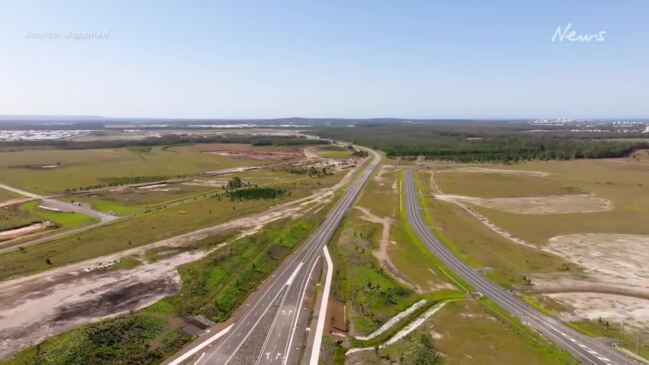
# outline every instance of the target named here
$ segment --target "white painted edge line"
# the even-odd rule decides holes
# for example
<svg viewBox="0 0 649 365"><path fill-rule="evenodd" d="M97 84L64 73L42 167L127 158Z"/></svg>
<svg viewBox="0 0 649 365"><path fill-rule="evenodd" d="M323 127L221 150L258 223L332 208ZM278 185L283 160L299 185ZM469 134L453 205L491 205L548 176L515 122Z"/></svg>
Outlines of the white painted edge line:
<svg viewBox="0 0 649 365"><path fill-rule="evenodd" d="M206 340L199 345L188 351L182 355L172 361L167 364L169 365L178 365L211 343L229 332L234 325L233 323L227 327Z"/></svg>
<svg viewBox="0 0 649 365"><path fill-rule="evenodd" d="M327 264L327 272L318 317L315 334L309 365L317 365L318 363L322 340L325 322L330 291L333 275L333 264L326 244L323 247L324 254Z"/></svg>
<svg viewBox="0 0 649 365"><path fill-rule="evenodd" d="M304 263L305 262L300 262L296 269L294 271L288 279L285 285L290 286L294 280L297 275L297 274L302 267Z"/></svg>
<svg viewBox="0 0 649 365"><path fill-rule="evenodd" d="M285 348L285 354L283 357L282 365L286 365L289 359L293 340L296 329L297 331L298 322L300 314L302 307L303 300L308 287L306 285L302 292L298 301L297 312L296 310L295 319L291 321L292 325L289 335L289 340ZM306 279L307 284L309 282L312 274L317 265L316 264L320 257L318 256L311 269Z"/></svg>

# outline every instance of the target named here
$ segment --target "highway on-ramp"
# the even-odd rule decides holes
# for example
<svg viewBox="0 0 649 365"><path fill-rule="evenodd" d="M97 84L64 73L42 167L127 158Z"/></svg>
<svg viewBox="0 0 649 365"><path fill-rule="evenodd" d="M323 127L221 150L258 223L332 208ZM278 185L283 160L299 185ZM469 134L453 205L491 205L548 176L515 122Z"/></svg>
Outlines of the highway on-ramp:
<svg viewBox="0 0 649 365"><path fill-rule="evenodd" d="M381 156L371 150L372 159L357 176L317 229L282 265L263 285L259 293L244 303L245 311L236 321L229 331L215 342L213 346L200 355L197 364L295 364L299 362L301 344L305 341L306 334L307 312L303 307L303 300L315 267L323 251L323 246L329 242L347 212L353 204L373 171L380 161Z"/></svg>
<svg viewBox="0 0 649 365"><path fill-rule="evenodd" d="M486 279L474 269L463 263L450 252L432 233L429 227L423 222L417 197L418 193L413 179L411 170L407 170L405 176L406 205L408 221L420 239L435 256L476 290L519 319L525 324L538 331L544 336L585 364L609 365L613 364L622 365L639 364L634 360L627 357L617 350L602 343L596 339L581 334L569 328L557 319L542 314L517 298L511 293Z"/></svg>

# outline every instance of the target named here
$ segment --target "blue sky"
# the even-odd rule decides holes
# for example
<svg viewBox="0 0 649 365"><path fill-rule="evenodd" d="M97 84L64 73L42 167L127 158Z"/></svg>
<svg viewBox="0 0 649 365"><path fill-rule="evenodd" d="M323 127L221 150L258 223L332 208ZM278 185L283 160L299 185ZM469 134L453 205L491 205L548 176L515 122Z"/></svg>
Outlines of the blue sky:
<svg viewBox="0 0 649 365"><path fill-rule="evenodd" d="M240 118L300 116L309 117L504 118L529 117L649 117L649 2L643 1L364 1L186 1L4 1L0 1L0 114ZM555 29L569 25L580 35L606 31L604 42L551 42ZM109 31L106 39L66 40L67 31ZM60 32L59 39L27 39L28 32Z"/></svg>

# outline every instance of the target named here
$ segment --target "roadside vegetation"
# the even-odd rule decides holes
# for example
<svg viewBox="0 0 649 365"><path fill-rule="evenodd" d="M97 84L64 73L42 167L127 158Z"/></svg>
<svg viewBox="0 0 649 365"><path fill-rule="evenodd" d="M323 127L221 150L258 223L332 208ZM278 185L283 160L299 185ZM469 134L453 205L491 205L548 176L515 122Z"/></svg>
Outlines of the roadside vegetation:
<svg viewBox="0 0 649 365"><path fill-rule="evenodd" d="M63 140L53 140L31 141L26 140L12 141L3 141L3 148L6 150L30 148L87 149L121 148L126 147L135 152L147 152L151 150L151 147L160 146L173 146L197 144L209 144L213 143L226 144L249 144L253 146L295 146L329 144L326 140L309 139L302 137L280 136L230 135L204 136L178 135L168 135L160 137L152 137L139 140L105 140L85 141Z"/></svg>
<svg viewBox="0 0 649 365"><path fill-rule="evenodd" d="M136 364L141 365L158 364L194 338L182 331L190 315L200 315L215 321L223 321L229 318L238 305L270 274L274 271L284 258L311 234L327 210L311 213L295 221L282 220L265 227L261 232L237 240L217 249L205 258L187 264L179 268L182 283L180 293L162 299L151 305L135 312L83 326L55 336L38 345L21 351L12 358L0 362L4 365L125 364ZM207 249L214 248L231 237L212 236L197 242L187 249Z"/></svg>

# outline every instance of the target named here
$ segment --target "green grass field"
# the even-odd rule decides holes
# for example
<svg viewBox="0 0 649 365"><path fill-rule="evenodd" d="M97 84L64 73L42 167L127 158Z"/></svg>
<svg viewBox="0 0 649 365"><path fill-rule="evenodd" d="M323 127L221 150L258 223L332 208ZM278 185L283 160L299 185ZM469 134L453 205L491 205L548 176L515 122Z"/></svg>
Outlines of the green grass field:
<svg viewBox="0 0 649 365"><path fill-rule="evenodd" d="M231 201L224 197L197 198L183 203L165 208L161 207L140 215L93 229L27 248L21 251L14 251L0 254L0 281L18 275L25 275L67 264L120 251L171 237L205 227L225 222L238 217L265 210L272 205L306 196L312 193L314 189L332 185L340 179L342 175L338 174L319 178L309 178L294 182L287 183L286 188L291 194L280 199Z"/></svg>
<svg viewBox="0 0 649 365"><path fill-rule="evenodd" d="M276 147L252 147L248 145L238 145L202 144L167 147L157 146L149 149L125 148L117 148L82 150L40 149L32 149L8 152L0 152L0 181L32 192L47 194L63 192L67 189L83 188L125 178L146 178L173 177L242 166L253 166L274 163L276 159L259 160L244 156L230 157L205 152L225 150L264 151L280 149ZM58 166L54 168L41 168L49 165ZM287 151L294 151L294 148L286 147Z"/></svg>
<svg viewBox="0 0 649 365"><path fill-rule="evenodd" d="M17 194L7 190L0 188L0 202L3 202L8 200L15 199L20 197L21 196Z"/></svg>
<svg viewBox="0 0 649 365"><path fill-rule="evenodd" d="M649 199L643 199L639 197L649 197L649 172L644 164L629 163L626 159L615 162L600 160L580 160L574 161L531 162L505 166L492 165L496 168L520 169L547 172L548 176L531 178L514 175L470 173L444 173L435 175L438 184L443 192L463 195L476 196L541 196L566 191L572 191L593 194L597 197L608 199L613 203L614 210L601 212L543 215L511 213L496 209L478 207L474 208L499 226L510 232L515 236L537 244L543 244L553 236L577 233L604 233L649 234L649 225L645 224L645 217L649 215ZM496 181L505 181L503 187L497 187ZM531 184L530 179L536 181Z"/></svg>
<svg viewBox="0 0 649 365"><path fill-rule="evenodd" d="M62 228L68 229L82 226L94 223L97 221L88 216L74 212L52 212L37 208L41 201L36 200L21 204L18 208L22 211L46 221L52 221Z"/></svg>
<svg viewBox="0 0 649 365"><path fill-rule="evenodd" d="M39 217L32 214L21 208L20 210L18 206L12 206L10 207L0 208L0 231L9 230L16 228L25 226L30 224L35 223L40 221Z"/></svg>
<svg viewBox="0 0 649 365"><path fill-rule="evenodd" d="M498 235L472 217L463 209L454 204L436 200L432 196L428 173L417 172L418 185L425 194L426 212L427 223L432 227L434 232L457 256L470 265L476 268L488 268L487 277L506 287L525 282L524 277L530 273L536 273L579 270L577 266L555 255L516 244Z"/></svg>
<svg viewBox="0 0 649 365"><path fill-rule="evenodd" d="M342 159L349 158L352 154L353 151L351 151L342 147L336 146L323 146L318 148L318 153L321 157L325 158Z"/></svg>
<svg viewBox="0 0 649 365"><path fill-rule="evenodd" d="M430 330L434 332L435 342L435 348L444 355L447 364L482 364L486 365L495 364L577 364L576 360L571 359L569 355L558 350L550 343L538 336L531 336L531 331L523 326L519 327L509 322L506 317L502 317L487 309L478 302L466 300L449 303L431 322Z"/></svg>
<svg viewBox="0 0 649 365"><path fill-rule="evenodd" d="M547 179L543 177L494 173L458 172L441 172L435 174L435 179L439 187L444 194L466 195L470 196L486 198L503 197L515 197L538 196L572 194L585 193L578 188Z"/></svg>

